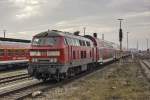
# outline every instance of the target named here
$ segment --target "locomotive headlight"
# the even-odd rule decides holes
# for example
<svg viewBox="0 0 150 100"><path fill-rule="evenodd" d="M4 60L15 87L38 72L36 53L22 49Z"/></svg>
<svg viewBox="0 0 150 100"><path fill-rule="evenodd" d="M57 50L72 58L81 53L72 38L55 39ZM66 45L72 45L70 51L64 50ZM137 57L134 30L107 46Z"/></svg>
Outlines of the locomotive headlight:
<svg viewBox="0 0 150 100"><path fill-rule="evenodd" d="M52 63L56 63L57 62L57 58L50 58L50 60L48 60Z"/></svg>
<svg viewBox="0 0 150 100"><path fill-rule="evenodd" d="M53 62L53 58L51 58L50 60L51 64Z"/></svg>
<svg viewBox="0 0 150 100"><path fill-rule="evenodd" d="M39 60L36 58L32 58L32 62L37 62Z"/></svg>
<svg viewBox="0 0 150 100"><path fill-rule="evenodd" d="M57 62L57 58L55 58L53 60L55 64Z"/></svg>
<svg viewBox="0 0 150 100"><path fill-rule="evenodd" d="M60 52L58 51L48 51L47 54L47 56L60 56Z"/></svg>

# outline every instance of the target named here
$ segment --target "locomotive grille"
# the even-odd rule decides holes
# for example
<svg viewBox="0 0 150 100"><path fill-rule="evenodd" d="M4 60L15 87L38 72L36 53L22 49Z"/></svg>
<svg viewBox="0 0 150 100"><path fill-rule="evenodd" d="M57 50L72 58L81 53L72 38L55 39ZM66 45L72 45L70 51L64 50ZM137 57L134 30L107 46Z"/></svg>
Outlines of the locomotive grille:
<svg viewBox="0 0 150 100"><path fill-rule="evenodd" d="M49 63L51 61L48 59L39 59L38 61L42 63Z"/></svg>
<svg viewBox="0 0 150 100"><path fill-rule="evenodd" d="M33 63L34 62L43 63L57 63L58 59L57 61L57 58L32 58Z"/></svg>

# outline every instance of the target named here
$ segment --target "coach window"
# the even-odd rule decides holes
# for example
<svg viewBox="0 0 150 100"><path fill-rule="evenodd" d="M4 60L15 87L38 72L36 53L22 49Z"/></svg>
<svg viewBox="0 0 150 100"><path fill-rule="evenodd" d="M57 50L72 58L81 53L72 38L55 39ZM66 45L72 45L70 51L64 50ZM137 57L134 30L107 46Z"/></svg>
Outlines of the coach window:
<svg viewBox="0 0 150 100"><path fill-rule="evenodd" d="M72 37L71 41L72 39L72 45L75 46L75 41Z"/></svg>
<svg viewBox="0 0 150 100"><path fill-rule="evenodd" d="M73 47L74 46L76 46L76 40L72 38Z"/></svg>
<svg viewBox="0 0 150 100"><path fill-rule="evenodd" d="M76 46L80 46L78 44L78 40L76 38L75 40Z"/></svg>
<svg viewBox="0 0 150 100"><path fill-rule="evenodd" d="M76 38L77 46L80 46L79 40L77 39Z"/></svg>
<svg viewBox="0 0 150 100"><path fill-rule="evenodd" d="M72 47L73 46L75 46L75 43L73 38L71 38Z"/></svg>
<svg viewBox="0 0 150 100"><path fill-rule="evenodd" d="M86 46L85 41L83 41L83 46Z"/></svg>
<svg viewBox="0 0 150 100"><path fill-rule="evenodd" d="M69 43L72 47L73 46L73 42L71 38L69 38Z"/></svg>
<svg viewBox="0 0 150 100"><path fill-rule="evenodd" d="M80 46L79 45L78 39L75 39L76 46Z"/></svg>
<svg viewBox="0 0 150 100"><path fill-rule="evenodd" d="M90 50L90 57L92 57L92 54Z"/></svg>
<svg viewBox="0 0 150 100"><path fill-rule="evenodd" d="M90 42L86 41L86 45L89 46L90 46Z"/></svg>
<svg viewBox="0 0 150 100"><path fill-rule="evenodd" d="M72 45L72 40L69 38L67 38L67 41L68 45Z"/></svg>
<svg viewBox="0 0 150 100"><path fill-rule="evenodd" d="M80 39L79 42L80 46L82 46L82 41Z"/></svg>
<svg viewBox="0 0 150 100"><path fill-rule="evenodd" d="M86 40L86 44L88 47L88 42Z"/></svg>
<svg viewBox="0 0 150 100"><path fill-rule="evenodd" d="M81 55L80 53L81 57L81 59L84 58L83 55L83 51L81 51Z"/></svg>
<svg viewBox="0 0 150 100"><path fill-rule="evenodd" d="M73 43L73 46L76 46L76 40L74 39L72 39Z"/></svg>
<svg viewBox="0 0 150 100"><path fill-rule="evenodd" d="M73 53L73 59L76 59L76 55L74 50Z"/></svg>
<svg viewBox="0 0 150 100"><path fill-rule="evenodd" d="M25 54L24 50L20 50L20 54L21 56L24 55L25 55Z"/></svg>
<svg viewBox="0 0 150 100"><path fill-rule="evenodd" d="M68 43L69 46L69 38L65 38L67 43Z"/></svg>
<svg viewBox="0 0 150 100"><path fill-rule="evenodd" d="M21 50L16 50L16 55L19 56L21 55Z"/></svg>
<svg viewBox="0 0 150 100"><path fill-rule="evenodd" d="M68 39L70 40L70 45L74 46L72 45L74 45L73 40L72 38Z"/></svg>
<svg viewBox="0 0 150 100"><path fill-rule="evenodd" d="M26 50L23 50L23 54L26 55Z"/></svg>
<svg viewBox="0 0 150 100"><path fill-rule="evenodd" d="M25 50L24 53L25 51L25 55L29 55L29 50Z"/></svg>
<svg viewBox="0 0 150 100"><path fill-rule="evenodd" d="M86 58L86 51L84 51L84 58Z"/></svg>
<svg viewBox="0 0 150 100"><path fill-rule="evenodd" d="M72 39L74 40L74 46L77 46L76 39Z"/></svg>
<svg viewBox="0 0 150 100"><path fill-rule="evenodd" d="M8 54L9 56L13 56L14 54L14 50L8 50Z"/></svg>
<svg viewBox="0 0 150 100"><path fill-rule="evenodd" d="M20 56L24 55L23 52L24 54L23 50L19 50L19 54Z"/></svg>
<svg viewBox="0 0 150 100"><path fill-rule="evenodd" d="M83 41L81 39L81 46L83 46Z"/></svg>
<svg viewBox="0 0 150 100"><path fill-rule="evenodd" d="M0 56L4 56L4 49L0 49Z"/></svg>
<svg viewBox="0 0 150 100"><path fill-rule="evenodd" d="M91 46L90 42L89 41L89 46Z"/></svg>

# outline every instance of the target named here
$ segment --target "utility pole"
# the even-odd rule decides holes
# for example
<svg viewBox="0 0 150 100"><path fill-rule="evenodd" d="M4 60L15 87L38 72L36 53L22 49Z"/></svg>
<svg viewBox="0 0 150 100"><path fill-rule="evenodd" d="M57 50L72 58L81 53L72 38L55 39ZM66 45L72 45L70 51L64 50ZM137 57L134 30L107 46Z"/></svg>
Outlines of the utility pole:
<svg viewBox="0 0 150 100"><path fill-rule="evenodd" d="M119 36L120 48L120 57L122 57L122 42L123 34L121 26L121 23L123 19L118 19L120 23ZM121 58L120 61L120 66L122 62L123 62Z"/></svg>
<svg viewBox="0 0 150 100"><path fill-rule="evenodd" d="M4 39L6 36L6 30L3 30L4 35Z"/></svg>
<svg viewBox="0 0 150 100"><path fill-rule="evenodd" d="M84 33L84 37L85 35L86 27L83 27Z"/></svg>
<svg viewBox="0 0 150 100"><path fill-rule="evenodd" d="M137 51L139 48L139 43L137 39Z"/></svg>
<svg viewBox="0 0 150 100"><path fill-rule="evenodd" d="M104 40L104 34L102 34L102 40Z"/></svg>
<svg viewBox="0 0 150 100"><path fill-rule="evenodd" d="M119 35L120 47L120 51L122 51L122 42L123 34L122 30L121 25L123 19L117 19L121 22L120 23Z"/></svg>
<svg viewBox="0 0 150 100"><path fill-rule="evenodd" d="M149 48L148 43L148 39L146 39L147 43L147 51Z"/></svg>
<svg viewBox="0 0 150 100"><path fill-rule="evenodd" d="M128 36L129 32L127 32L127 51L128 49Z"/></svg>

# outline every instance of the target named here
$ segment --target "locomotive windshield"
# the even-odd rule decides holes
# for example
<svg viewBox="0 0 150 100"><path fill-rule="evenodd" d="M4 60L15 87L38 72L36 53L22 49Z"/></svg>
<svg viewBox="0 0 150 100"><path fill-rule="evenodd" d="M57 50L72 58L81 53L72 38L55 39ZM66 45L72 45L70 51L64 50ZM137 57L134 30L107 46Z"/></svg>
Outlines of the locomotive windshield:
<svg viewBox="0 0 150 100"><path fill-rule="evenodd" d="M57 37L37 37L33 39L32 44L33 45L57 45L59 40L59 38Z"/></svg>

